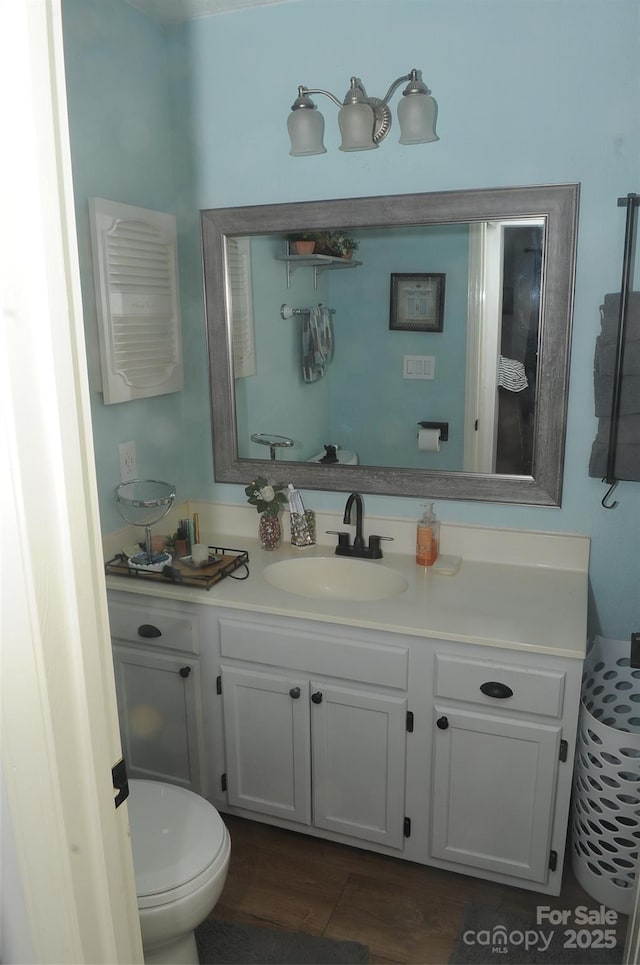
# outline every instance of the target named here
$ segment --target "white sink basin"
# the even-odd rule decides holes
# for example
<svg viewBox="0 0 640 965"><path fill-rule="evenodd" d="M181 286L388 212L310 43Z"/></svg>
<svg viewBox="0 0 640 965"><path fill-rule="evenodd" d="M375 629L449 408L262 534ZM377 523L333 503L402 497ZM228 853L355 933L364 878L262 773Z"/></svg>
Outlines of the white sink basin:
<svg viewBox="0 0 640 965"><path fill-rule="evenodd" d="M376 562L333 556L283 560L267 566L264 571L264 577L271 585L296 595L309 598L354 601L380 600L397 596L407 588L407 581L393 569Z"/></svg>

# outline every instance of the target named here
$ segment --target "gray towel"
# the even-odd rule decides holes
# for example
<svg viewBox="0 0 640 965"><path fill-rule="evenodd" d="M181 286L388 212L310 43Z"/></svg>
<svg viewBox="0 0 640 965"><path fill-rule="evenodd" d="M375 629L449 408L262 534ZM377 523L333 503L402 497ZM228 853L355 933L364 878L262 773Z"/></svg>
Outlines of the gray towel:
<svg viewBox="0 0 640 965"><path fill-rule="evenodd" d="M616 341L618 336L620 303L620 293L605 294L604 303L601 308L602 320L602 335L605 341ZM627 340L640 338L640 292L630 292L627 301L627 318L625 330L625 335Z"/></svg>
<svg viewBox="0 0 640 965"><path fill-rule="evenodd" d="M322 377L324 374L325 369L316 364L313 335L311 329L310 312L304 312L302 318L302 371L304 382L309 383L313 382Z"/></svg>
<svg viewBox="0 0 640 965"><path fill-rule="evenodd" d="M614 473L615 478L640 482L640 292L631 292L628 297L619 414L616 442ZM601 335L597 338L594 360L594 381L595 413L599 418L598 432L593 444L589 466L589 475L602 478L606 476L618 335L619 329L620 293L606 294L601 309Z"/></svg>
<svg viewBox="0 0 640 965"><path fill-rule="evenodd" d="M304 382L309 383L321 378L325 373L327 367L333 358L334 348L333 331L330 311L322 306L303 312L302 337L302 370Z"/></svg>
<svg viewBox="0 0 640 965"><path fill-rule="evenodd" d="M614 474L615 478L630 481L640 481L640 445L630 445L618 444L615 457ZM589 476L604 478L607 472L608 445L600 445L595 441L592 447L589 469Z"/></svg>
<svg viewBox="0 0 640 965"><path fill-rule="evenodd" d="M629 446L640 445L640 416L635 415L621 416L618 421L617 441L619 445L627 445ZM595 444L599 446L608 447L609 434L611 422L610 418L601 418L599 421Z"/></svg>
<svg viewBox="0 0 640 965"><path fill-rule="evenodd" d="M617 441L614 470L614 477L625 480L640 481L640 415L635 414L620 417L618 422ZM589 468L589 476L603 478L607 472L609 436L611 422L610 418L603 418L599 420L597 435L592 447Z"/></svg>
<svg viewBox="0 0 640 965"><path fill-rule="evenodd" d="M594 372L606 376L613 376L615 372L617 352L617 341L603 341L603 337L599 336L596 340L596 347L594 363ZM622 372L623 376L632 375L640 375L640 339L629 340L625 337Z"/></svg>
<svg viewBox="0 0 640 965"><path fill-rule="evenodd" d="M594 379L595 413L597 417L611 417L614 377L596 374ZM640 375L623 376L619 415L639 414L640 419Z"/></svg>

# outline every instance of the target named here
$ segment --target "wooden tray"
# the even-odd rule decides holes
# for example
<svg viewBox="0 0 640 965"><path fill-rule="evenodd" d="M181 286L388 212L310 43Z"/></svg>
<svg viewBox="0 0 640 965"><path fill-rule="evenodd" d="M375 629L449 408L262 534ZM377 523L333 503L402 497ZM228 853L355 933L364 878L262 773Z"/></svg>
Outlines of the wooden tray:
<svg viewBox="0 0 640 965"><path fill-rule="evenodd" d="M248 563L249 559L248 552L235 549L209 546L209 553L220 559L216 562L200 566L195 566L186 561L174 559L170 566L166 567L167 572L150 571L129 567L127 555L120 554L105 563L105 571L107 575L114 575L140 579L156 583L171 583L202 588L207 590L242 567L245 567L245 575L233 577L243 580L249 577Z"/></svg>

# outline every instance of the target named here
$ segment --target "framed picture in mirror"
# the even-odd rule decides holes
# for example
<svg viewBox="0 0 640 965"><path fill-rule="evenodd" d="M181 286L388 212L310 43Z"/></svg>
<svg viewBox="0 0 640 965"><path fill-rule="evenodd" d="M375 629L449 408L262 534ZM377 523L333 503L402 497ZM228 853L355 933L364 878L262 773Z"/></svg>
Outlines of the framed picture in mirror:
<svg viewBox="0 0 640 965"><path fill-rule="evenodd" d="M390 330L441 333L443 329L445 273L392 273L390 291L390 315L389 326Z"/></svg>

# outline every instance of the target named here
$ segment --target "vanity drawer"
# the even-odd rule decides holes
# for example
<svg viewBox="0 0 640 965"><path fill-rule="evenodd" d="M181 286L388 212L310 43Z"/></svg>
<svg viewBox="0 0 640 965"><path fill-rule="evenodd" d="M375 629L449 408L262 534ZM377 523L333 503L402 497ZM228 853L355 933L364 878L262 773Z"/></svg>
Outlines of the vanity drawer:
<svg viewBox="0 0 640 965"><path fill-rule="evenodd" d="M434 695L506 710L514 710L559 718L562 714L565 680L565 672L539 668L529 668L489 661L473 660L436 654L435 662ZM511 696L505 688L511 691Z"/></svg>
<svg viewBox="0 0 640 965"><path fill-rule="evenodd" d="M199 653L198 634L198 622L196 614L191 611L160 604L152 606L109 601L109 613L112 638L120 640L191 653Z"/></svg>
<svg viewBox="0 0 640 965"><path fill-rule="evenodd" d="M222 619L220 623L222 656L286 668L290 670L341 678L406 690L408 677L408 649L401 647L393 647L350 640L342 637L273 627L264 627L248 622Z"/></svg>

